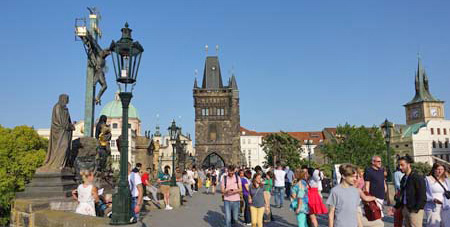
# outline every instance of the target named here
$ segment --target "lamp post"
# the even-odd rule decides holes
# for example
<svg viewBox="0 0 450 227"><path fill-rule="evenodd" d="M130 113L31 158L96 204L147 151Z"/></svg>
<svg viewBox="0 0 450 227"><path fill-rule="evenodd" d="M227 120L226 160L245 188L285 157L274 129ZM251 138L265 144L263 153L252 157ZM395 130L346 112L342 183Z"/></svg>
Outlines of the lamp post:
<svg viewBox="0 0 450 227"><path fill-rule="evenodd" d="M308 167L312 166L311 165L311 146L312 144L310 140L305 140L305 144L307 148L308 152Z"/></svg>
<svg viewBox="0 0 450 227"><path fill-rule="evenodd" d="M175 120L173 120L171 125L168 129L169 131L169 135L172 145L173 152L172 157L172 169L171 186L176 186L175 166L175 150L177 145L177 141L179 141L180 140L181 128L176 126Z"/></svg>
<svg viewBox="0 0 450 227"><path fill-rule="evenodd" d="M110 48L114 56L113 57L114 70L120 91L119 95L122 105L122 131L120 145L120 173L119 184L117 193L113 197L113 205L112 218L110 224L115 225L121 225L130 224L130 220L132 216L130 191L128 183L128 109L132 96L132 91L135 84L142 54L144 50L142 46L137 41L133 42L131 35L131 30L126 23L124 28L121 29L122 33L122 36L120 40L116 42L112 41ZM117 61L117 65L114 59L115 57Z"/></svg>
<svg viewBox="0 0 450 227"><path fill-rule="evenodd" d="M392 181L392 175L393 177L391 165L390 145L391 133L392 123L385 119L385 120L382 126L384 137L386 145L387 153L387 168L388 172L387 181L390 182Z"/></svg>

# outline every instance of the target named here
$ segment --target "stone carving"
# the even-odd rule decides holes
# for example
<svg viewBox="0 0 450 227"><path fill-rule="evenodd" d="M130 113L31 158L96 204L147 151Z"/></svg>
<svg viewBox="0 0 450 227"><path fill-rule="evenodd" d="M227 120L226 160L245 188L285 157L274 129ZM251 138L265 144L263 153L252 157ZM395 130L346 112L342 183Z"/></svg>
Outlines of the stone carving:
<svg viewBox="0 0 450 227"><path fill-rule="evenodd" d="M67 105L69 102L69 96L65 94L61 94L59 97L59 101L53 106L51 125L49 143L48 150L44 164L44 165L37 170L39 172L59 172L65 167L66 167L70 158L70 146L72 139L72 131L75 129L72 123Z"/></svg>

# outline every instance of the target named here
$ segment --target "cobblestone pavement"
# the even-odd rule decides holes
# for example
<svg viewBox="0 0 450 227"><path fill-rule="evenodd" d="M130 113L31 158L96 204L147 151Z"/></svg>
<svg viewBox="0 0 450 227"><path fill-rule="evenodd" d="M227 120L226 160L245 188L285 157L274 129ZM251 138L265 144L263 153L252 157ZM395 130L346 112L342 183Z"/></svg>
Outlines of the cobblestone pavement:
<svg viewBox="0 0 450 227"><path fill-rule="evenodd" d="M202 192L196 192L192 198L187 198L187 200L181 208L168 211L164 210L160 210L152 211L144 215L142 221L146 226L157 227L208 227L220 227L224 225L224 220L223 203L220 194L210 195L205 194ZM296 219L292 211L288 209L290 202L285 199L283 208L276 208L272 207L273 214L275 221L263 225L266 227L273 227L277 226L282 227L297 227ZM322 215L318 217L320 226L327 226L328 224L327 215ZM390 217L385 219L385 226L389 227L393 225L393 219ZM240 222L238 226L245 226ZM274 203L272 197L272 206Z"/></svg>

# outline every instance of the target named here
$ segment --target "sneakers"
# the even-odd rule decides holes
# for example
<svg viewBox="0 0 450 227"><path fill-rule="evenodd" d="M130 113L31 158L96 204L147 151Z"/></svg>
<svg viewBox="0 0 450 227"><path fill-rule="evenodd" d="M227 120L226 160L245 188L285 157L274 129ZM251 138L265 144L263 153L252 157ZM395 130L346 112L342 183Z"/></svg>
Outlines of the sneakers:
<svg viewBox="0 0 450 227"><path fill-rule="evenodd" d="M249 223L244 224L247 226L251 226L253 224Z"/></svg>
<svg viewBox="0 0 450 227"><path fill-rule="evenodd" d="M143 200L147 201L151 201L151 199L147 196L145 196L144 195Z"/></svg>
<svg viewBox="0 0 450 227"><path fill-rule="evenodd" d="M165 209L166 210L172 210L174 208L169 205L167 205Z"/></svg>

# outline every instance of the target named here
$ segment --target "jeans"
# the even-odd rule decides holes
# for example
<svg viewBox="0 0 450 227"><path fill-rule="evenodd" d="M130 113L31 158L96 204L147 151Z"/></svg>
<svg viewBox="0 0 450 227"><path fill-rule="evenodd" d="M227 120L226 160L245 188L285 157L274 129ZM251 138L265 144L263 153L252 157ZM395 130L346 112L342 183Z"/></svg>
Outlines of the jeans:
<svg viewBox="0 0 450 227"><path fill-rule="evenodd" d="M227 227L231 227L232 219L234 223L238 223L238 215L239 211L240 201L229 201L225 200L224 202L225 216L225 226Z"/></svg>
<svg viewBox="0 0 450 227"><path fill-rule="evenodd" d="M187 191L187 193L191 198L193 194L192 188L192 185L190 184L184 183L184 185Z"/></svg>
<svg viewBox="0 0 450 227"><path fill-rule="evenodd" d="M182 182L176 182L176 183L180 190L180 194L181 196L185 196L186 195L186 191L185 187Z"/></svg>
<svg viewBox="0 0 450 227"><path fill-rule="evenodd" d="M157 188L152 185L147 185L146 187L146 191L150 192L152 195L152 199L156 202L158 202L157 193Z"/></svg>
<svg viewBox="0 0 450 227"><path fill-rule="evenodd" d="M138 197L132 197L131 200L131 208L133 216L136 220L139 218L139 213L135 213L134 210L135 206L136 208L137 202Z"/></svg>
<svg viewBox="0 0 450 227"><path fill-rule="evenodd" d="M291 193L291 184L293 183L289 182L284 183L286 184L285 187L285 193L287 198L290 199Z"/></svg>
<svg viewBox="0 0 450 227"><path fill-rule="evenodd" d="M277 206L283 206L283 199L284 201L283 195L283 191L284 187L278 187L276 186L274 190L275 204Z"/></svg>

